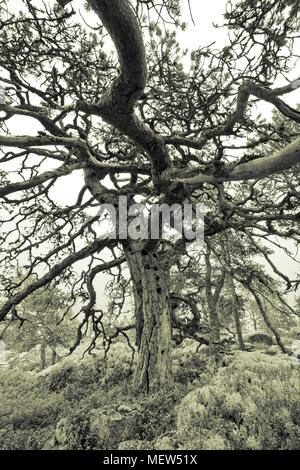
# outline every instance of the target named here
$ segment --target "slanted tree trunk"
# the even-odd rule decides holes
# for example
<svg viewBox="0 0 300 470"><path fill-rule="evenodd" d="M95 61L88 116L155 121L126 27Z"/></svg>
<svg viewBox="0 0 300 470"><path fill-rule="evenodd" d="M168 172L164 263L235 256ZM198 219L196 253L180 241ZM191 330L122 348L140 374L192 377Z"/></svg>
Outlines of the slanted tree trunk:
<svg viewBox="0 0 300 470"><path fill-rule="evenodd" d="M138 349L138 361L134 381L135 390L148 393L158 390L170 388L172 382L171 359L171 320L170 297L169 272L156 249L141 249L141 242L127 242L124 249L131 275L135 305L136 337L136 342Z"/></svg>
<svg viewBox="0 0 300 470"><path fill-rule="evenodd" d="M268 316L266 311L263 307L262 303L259 297L259 296L252 287L248 286L249 289L255 299L258 306L260 312L266 325L269 329L274 335L276 339L276 341L283 353L288 354L289 354L289 351L287 350L282 342L280 335L272 324Z"/></svg>

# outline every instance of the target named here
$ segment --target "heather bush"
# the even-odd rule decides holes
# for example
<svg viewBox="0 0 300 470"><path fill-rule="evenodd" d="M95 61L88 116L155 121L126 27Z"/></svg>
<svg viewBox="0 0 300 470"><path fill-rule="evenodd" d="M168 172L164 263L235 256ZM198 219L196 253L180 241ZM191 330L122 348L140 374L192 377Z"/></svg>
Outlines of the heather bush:
<svg viewBox="0 0 300 470"><path fill-rule="evenodd" d="M182 402L179 409L177 421L178 436L182 449L214 449L233 450L237 449L266 450L298 449L300 442L299 426L300 422L299 381L299 371L292 369L290 359L280 358L259 353L245 353L239 352L227 367L222 367L210 383L189 393Z"/></svg>

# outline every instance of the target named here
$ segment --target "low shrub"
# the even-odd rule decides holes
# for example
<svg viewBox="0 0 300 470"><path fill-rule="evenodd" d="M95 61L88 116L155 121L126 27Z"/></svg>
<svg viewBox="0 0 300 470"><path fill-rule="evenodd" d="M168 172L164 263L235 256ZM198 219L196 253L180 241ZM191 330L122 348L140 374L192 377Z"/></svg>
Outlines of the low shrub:
<svg viewBox="0 0 300 470"><path fill-rule="evenodd" d="M67 418L63 418L58 424L56 428L56 433L54 441L54 444L60 444L60 449L75 450L92 450L97 448L97 436L92 435L90 431L90 426L87 409L82 409L71 412Z"/></svg>
<svg viewBox="0 0 300 470"><path fill-rule="evenodd" d="M22 450L37 449L41 449L53 430L58 419L64 408L62 400L60 396L45 392L40 389L39 382L35 375L17 371L1 371L0 378L0 393L1 397L0 414L0 450L11 450L18 449Z"/></svg>
<svg viewBox="0 0 300 470"><path fill-rule="evenodd" d="M297 327L293 327L289 330L288 335L293 339L299 339L300 341L300 326L295 326Z"/></svg>
<svg viewBox="0 0 300 470"><path fill-rule="evenodd" d="M184 395L184 391L179 386L175 386L173 390L168 393L164 392L158 392L146 397L145 396L138 398L135 404L140 409L139 434L139 439L151 441L156 437L164 434L169 431L174 429L176 425L176 416L177 412L176 407L180 402Z"/></svg>
<svg viewBox="0 0 300 470"><path fill-rule="evenodd" d="M235 359L226 367L222 368L210 383L189 393L180 404L177 422L178 436L183 449L218 449L231 450L256 449L266 450L298 449L300 441L299 424L300 415L299 394L299 372L292 369L290 359L283 359L258 353L248 353L244 352L236 354Z"/></svg>
<svg viewBox="0 0 300 470"><path fill-rule="evenodd" d="M252 344L266 344L270 346L273 344L273 340L271 336L269 334L262 332L255 332L255 333L248 335L247 340L249 342Z"/></svg>
<svg viewBox="0 0 300 470"><path fill-rule="evenodd" d="M187 355L180 358L173 358L173 373L175 382L178 382L182 384L187 384L196 380L199 380L204 371L205 371L207 362L204 357L200 353L196 352L192 352Z"/></svg>
<svg viewBox="0 0 300 470"><path fill-rule="evenodd" d="M160 437L172 435L173 448L206 450L215 449L299 449L300 439L299 369L294 368L291 357L284 356L280 352L273 356L258 352L235 352L231 355L225 356L221 367L217 370L210 368L206 350L197 352L186 348L181 352L179 347L174 355L174 371L175 381L173 389L168 392L158 392L148 396L133 394L131 387L131 355L122 354L118 351L105 361L101 359L83 361L77 364L69 362L57 365L44 376L27 372L0 370L0 450L22 450L51 448L54 435L58 433L56 448L71 449L106 449L108 444L101 441L101 432L95 431L98 417L100 429L104 432L101 419L107 417L115 424L114 433L110 436L108 432L105 438L113 438L114 445L122 441L122 435L118 436L120 422L127 429L120 409L124 402L129 409L128 426L133 431L125 438L154 442ZM92 410L98 412L91 422Z"/></svg>

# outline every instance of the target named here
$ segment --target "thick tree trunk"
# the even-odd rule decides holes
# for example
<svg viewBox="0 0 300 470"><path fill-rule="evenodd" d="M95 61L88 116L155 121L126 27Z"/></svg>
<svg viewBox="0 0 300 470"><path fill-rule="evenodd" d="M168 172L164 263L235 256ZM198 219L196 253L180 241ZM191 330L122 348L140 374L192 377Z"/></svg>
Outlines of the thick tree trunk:
<svg viewBox="0 0 300 470"><path fill-rule="evenodd" d="M130 271L132 280L135 305L136 335L136 343L138 347L138 361L134 381L135 390L147 393L169 388L172 383L171 358L171 321L169 271L165 266L156 250L149 250L141 249L141 244L133 242L124 246L125 253Z"/></svg>

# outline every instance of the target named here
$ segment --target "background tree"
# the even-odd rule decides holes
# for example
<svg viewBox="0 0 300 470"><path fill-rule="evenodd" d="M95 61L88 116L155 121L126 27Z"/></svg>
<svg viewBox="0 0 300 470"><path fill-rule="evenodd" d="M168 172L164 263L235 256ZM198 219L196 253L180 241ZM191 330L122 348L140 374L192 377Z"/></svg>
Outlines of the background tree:
<svg viewBox="0 0 300 470"><path fill-rule="evenodd" d="M0 61L0 82L6 89L6 102L1 104L1 178L2 218L1 251L2 282L7 299L0 311L0 321L5 319L16 306L39 288L56 283L69 292L70 305L83 299L82 316L76 344L80 342L88 322L94 322L95 339L102 331L98 327L103 315L96 305L95 279L101 272L121 270L126 261L130 273L135 304L136 341L139 353L134 385L136 389L150 391L171 385L171 300L170 271L179 258L185 255L187 246L185 236L174 242L166 242L161 235L156 239L132 239L124 237L120 226L116 226L116 238L103 238L107 225L99 207L105 203L114 204L118 216L120 197L126 197L128 209L135 201L147 204L202 204L205 215L205 242L229 230L235 236L243 234L255 241L275 235L299 242L299 231L294 225L297 221L298 181L295 169L300 157L300 137L274 152L267 144L274 138L273 125L256 117L255 108L258 102L270 102L285 119L300 123L300 113L280 98L300 86L292 71L298 59L295 46L299 24L299 1L263 0L229 2L224 18L229 32L226 45L221 51L205 45L192 52L189 70L182 65L184 54L176 41L174 26L181 27L178 18L181 1L164 2L136 0L88 0L87 6L94 14L92 21L84 24L68 0L47 3L24 0L22 12L13 14L8 1L1 0ZM13 127L17 117L32 124L32 132L22 136ZM16 268L25 266L26 273L19 284L12 281ZM255 289L259 280L252 274L246 284L259 301ZM107 32L114 45L115 53L108 54ZM288 289L295 288L298 280L287 279ZM170 22L174 30L162 30ZM76 185L73 181L70 175L77 175ZM36 280L26 284L32 274ZM61 188L69 190L60 196Z"/></svg>
<svg viewBox="0 0 300 470"><path fill-rule="evenodd" d="M76 338L76 333L77 329L76 322L71 321L72 312L68 313L67 318L63 318L66 301L65 295L58 288L50 289L46 287L38 290L18 305L12 312L11 317L4 322L0 337L5 340L6 348L19 353L27 352L38 346L40 350L40 364L42 369L47 366L47 350L51 351L51 363L53 364L62 356L58 352L58 348L66 354L68 350L73 344Z"/></svg>

